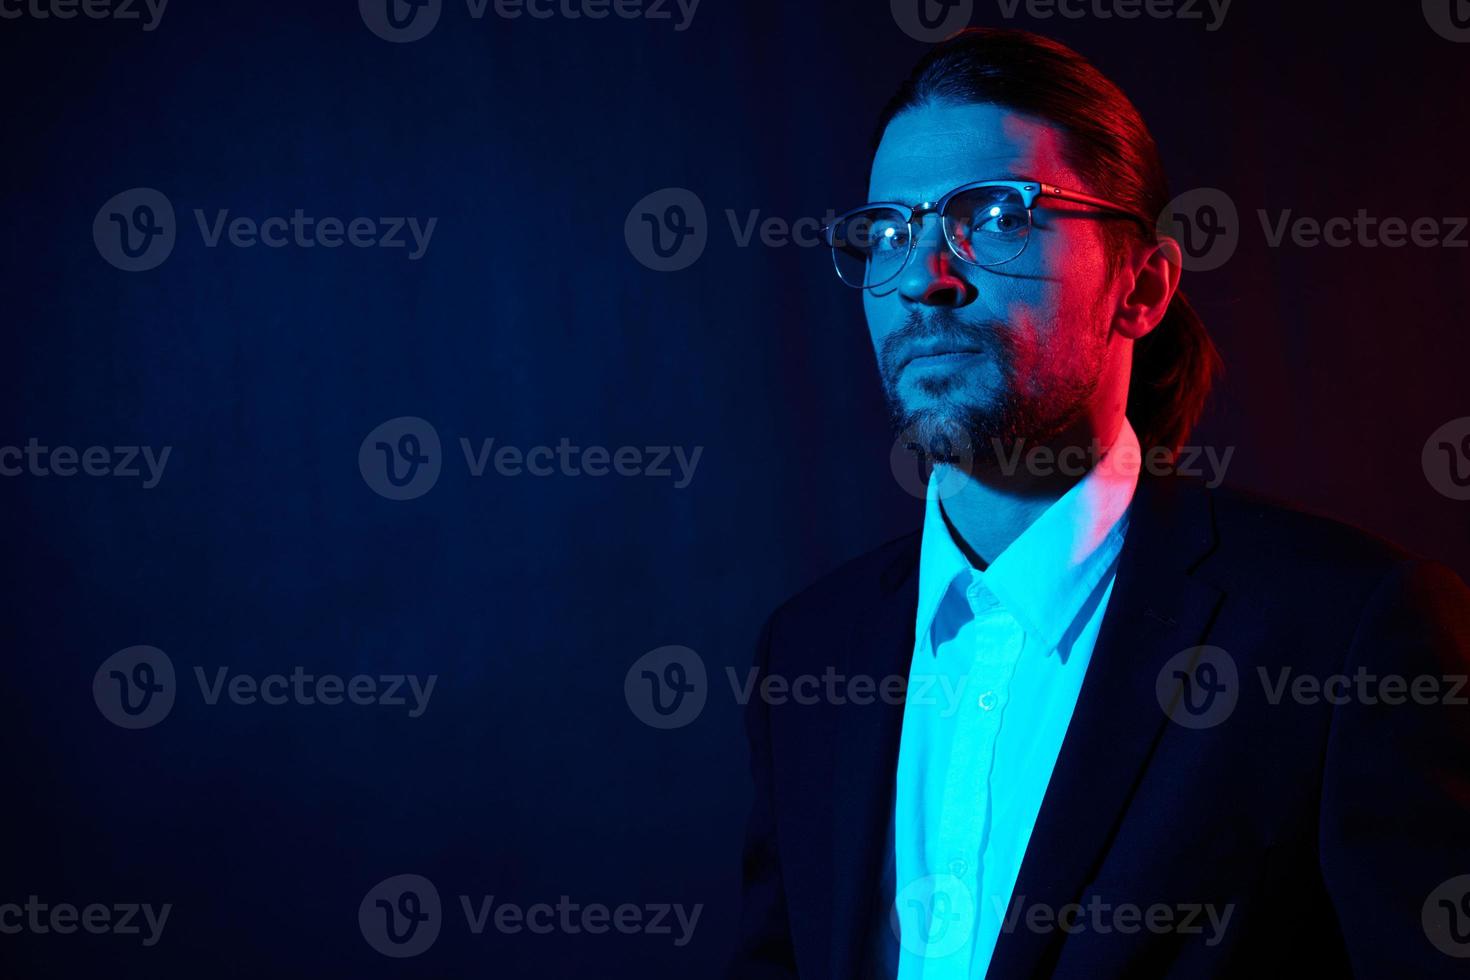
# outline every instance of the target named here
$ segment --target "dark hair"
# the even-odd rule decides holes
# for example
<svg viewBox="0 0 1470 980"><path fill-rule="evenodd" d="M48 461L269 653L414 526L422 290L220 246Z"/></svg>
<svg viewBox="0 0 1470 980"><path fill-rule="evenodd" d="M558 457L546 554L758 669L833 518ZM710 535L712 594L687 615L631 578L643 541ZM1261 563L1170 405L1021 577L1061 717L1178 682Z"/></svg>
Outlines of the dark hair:
<svg viewBox="0 0 1470 980"><path fill-rule="evenodd" d="M989 103L1032 115L1060 127L1067 135L1064 151L1069 164L1089 186L1085 189L1143 215L1159 215L1169 202L1168 186L1156 144L1140 114L1121 89L1075 51L1046 37L1018 30L978 28L962 31L934 47L917 65L881 113L874 147L891 120L903 110L932 102ZM1159 326L1135 344L1126 412L1144 448L1161 447L1177 452L1201 415L1214 378L1223 365L1209 334L1182 291L1176 292ZM1112 258L1117 262L1130 235L1138 240L1154 234L1132 221L1108 222Z"/></svg>

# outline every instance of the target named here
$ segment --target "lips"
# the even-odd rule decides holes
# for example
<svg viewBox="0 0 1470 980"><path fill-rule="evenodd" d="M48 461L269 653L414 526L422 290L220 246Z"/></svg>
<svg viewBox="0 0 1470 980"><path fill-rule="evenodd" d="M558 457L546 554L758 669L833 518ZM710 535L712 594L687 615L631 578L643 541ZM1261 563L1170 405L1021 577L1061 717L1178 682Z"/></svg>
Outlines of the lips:
<svg viewBox="0 0 1470 980"><path fill-rule="evenodd" d="M962 345L940 344L915 345L906 352L901 362L900 371L913 364L923 365L928 364L938 365L952 361L957 361L969 356L981 355L983 351L977 347Z"/></svg>

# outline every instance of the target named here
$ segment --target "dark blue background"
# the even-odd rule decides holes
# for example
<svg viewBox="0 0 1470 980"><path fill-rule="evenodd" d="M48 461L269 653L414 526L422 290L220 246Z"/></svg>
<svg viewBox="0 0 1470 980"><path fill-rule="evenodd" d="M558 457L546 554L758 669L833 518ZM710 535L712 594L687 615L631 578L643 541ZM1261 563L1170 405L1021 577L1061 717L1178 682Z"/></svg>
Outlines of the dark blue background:
<svg viewBox="0 0 1470 980"><path fill-rule="evenodd" d="M744 668L764 613L829 567L917 524L921 508L889 472L890 441L857 296L839 285L817 248L736 247L724 214L811 218L862 199L873 115L924 47L897 30L886 2L766 3L703 0L688 31L642 20L473 20L452 0L433 35L399 46L371 35L353 3L172 2L156 32L117 22L0 20L4 134L0 295L6 338L0 444L173 446L162 482L24 476L3 479L6 770L0 901L174 903L158 947L117 936L0 936L6 976L710 976L733 940L746 783L744 744L724 668ZM1236 448L1230 479L1360 524L1470 574L1470 507L1436 494L1420 468L1423 443L1441 423L1467 414L1466 250L1267 249L1254 210L1439 218L1470 213L1464 178L1470 49L1432 34L1414 3L1367 14L1237 0L1221 31L1182 21L1016 21L1071 42L1125 86L1156 130L1176 189L1215 185L1233 196L1246 223L1241 251L1223 269L1186 280L1230 367L1198 441ZM667 936L468 935L453 897L463 893L511 902L704 903L693 943L676 949ZM204 248L192 223L194 207L240 215L439 217L425 258L410 263L401 249ZM204 705L191 670L263 673L438 673L424 717L391 708ZM517 445L704 446L695 480L468 476L458 438ZM356 905L376 881L406 871L432 878L451 908L439 942L416 960L383 959L358 934ZM115 728L92 703L91 677L108 654L137 643L161 647L181 671L184 691L164 723L141 732ZM708 707L688 728L658 732L635 719L621 692L631 662L667 643L696 649L712 675ZM137 185L167 193L179 215L179 244L159 269L127 274L101 260L90 227L103 201ZM430 419L445 442L444 475L425 497L394 503L368 489L356 461L365 434L400 414ZM634 261L622 231L634 201L669 185L693 189L709 211L709 247L690 269L659 274ZM974 23L1001 24L994 4L981 3Z"/></svg>

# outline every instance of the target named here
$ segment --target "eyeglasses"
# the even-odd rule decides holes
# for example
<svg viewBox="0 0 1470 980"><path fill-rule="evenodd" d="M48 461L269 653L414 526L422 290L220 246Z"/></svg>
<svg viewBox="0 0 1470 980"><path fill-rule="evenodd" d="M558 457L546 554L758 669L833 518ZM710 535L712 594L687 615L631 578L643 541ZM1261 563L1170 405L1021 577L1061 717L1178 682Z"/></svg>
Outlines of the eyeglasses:
<svg viewBox="0 0 1470 980"><path fill-rule="evenodd" d="M1137 212L1101 198L1031 180L985 180L962 185L935 201L911 205L891 202L870 203L846 213L822 230L825 243L831 248L837 274L846 285L867 290L893 281L905 268L921 235L923 218L930 213L939 214L944 238L951 252L965 263L988 268L1012 261L1024 252L1032 232L1032 210L1038 197L1049 197L1085 205L1138 221L1148 228L1153 224Z"/></svg>

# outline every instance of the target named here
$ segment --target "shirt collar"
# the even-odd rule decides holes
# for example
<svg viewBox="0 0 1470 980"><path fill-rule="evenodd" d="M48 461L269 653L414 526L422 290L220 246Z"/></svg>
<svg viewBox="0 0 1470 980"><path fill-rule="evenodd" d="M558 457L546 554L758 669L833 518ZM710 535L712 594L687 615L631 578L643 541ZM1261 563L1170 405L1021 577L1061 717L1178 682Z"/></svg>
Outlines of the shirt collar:
<svg viewBox="0 0 1470 980"><path fill-rule="evenodd" d="M951 536L940 508L944 471L937 467L929 482L920 554L918 615L915 636L925 644L941 604L957 576L974 576L1045 650L1067 651L1076 620L1115 561L1127 529L1126 514L1138 481L1141 456L1137 435L1125 417L1114 444L1077 484L1049 507L982 572L973 569Z"/></svg>

